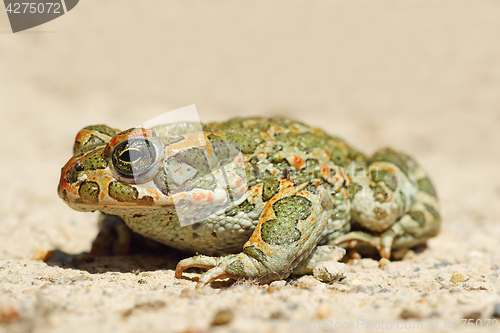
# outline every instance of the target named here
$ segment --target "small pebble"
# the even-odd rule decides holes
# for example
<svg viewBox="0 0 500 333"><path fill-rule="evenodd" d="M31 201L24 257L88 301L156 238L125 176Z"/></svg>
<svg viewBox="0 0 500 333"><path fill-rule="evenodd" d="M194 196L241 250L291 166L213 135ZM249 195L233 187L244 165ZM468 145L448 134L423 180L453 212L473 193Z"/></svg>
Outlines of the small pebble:
<svg viewBox="0 0 500 333"><path fill-rule="evenodd" d="M493 313L493 317L498 318L500 318L500 302L499 302L495 304Z"/></svg>
<svg viewBox="0 0 500 333"><path fill-rule="evenodd" d="M390 264L390 260L386 259L387 258L383 258L379 260L379 268L383 268L388 265Z"/></svg>
<svg viewBox="0 0 500 333"><path fill-rule="evenodd" d="M309 275L304 275L306 276L303 276L297 280L297 286L301 289L307 289L309 290L313 288L324 287L325 285L318 281L318 279L313 277Z"/></svg>
<svg viewBox="0 0 500 333"><path fill-rule="evenodd" d="M379 266L379 262L376 261L372 259L368 258L364 258L360 260L360 262L361 266L366 269L375 268Z"/></svg>
<svg viewBox="0 0 500 333"><path fill-rule="evenodd" d="M434 279L438 282L440 282L444 281L444 273L440 273L436 275Z"/></svg>
<svg viewBox="0 0 500 333"><path fill-rule="evenodd" d="M223 325L227 324L232 321L234 317L234 313L232 310L228 309L222 309L224 310L219 310L215 315L213 319L211 324L214 325Z"/></svg>
<svg viewBox="0 0 500 333"><path fill-rule="evenodd" d="M469 319L476 320L481 318L481 312L477 311L473 311L473 312L468 313L463 316L464 319Z"/></svg>
<svg viewBox="0 0 500 333"><path fill-rule="evenodd" d="M374 291L374 287L370 285L366 286L354 286L351 290L351 292L358 292L369 293L373 293Z"/></svg>
<svg viewBox="0 0 500 333"><path fill-rule="evenodd" d="M278 310L279 311L276 311L272 312L270 318L276 320L283 320L287 319L287 316L282 312Z"/></svg>
<svg viewBox="0 0 500 333"><path fill-rule="evenodd" d="M197 289L196 290L198 294L205 295L211 295L215 293L214 289L208 286L205 286L205 287Z"/></svg>
<svg viewBox="0 0 500 333"><path fill-rule="evenodd" d="M345 268L345 264L333 261L327 261L321 263L314 268L313 273L314 277L323 282L327 282L327 283L344 279L346 276Z"/></svg>
<svg viewBox="0 0 500 333"><path fill-rule="evenodd" d="M450 279L450 282L455 283L463 282L465 281L465 277L464 275L459 273L454 273Z"/></svg>
<svg viewBox="0 0 500 333"><path fill-rule="evenodd" d="M448 266L452 265L451 263L447 262L441 262L443 263L436 264L433 266L437 269L439 269L439 268Z"/></svg>
<svg viewBox="0 0 500 333"><path fill-rule="evenodd" d="M281 288L285 286L286 285L286 281L282 280L278 280L280 281L275 281L270 284L270 286L272 286L276 288Z"/></svg>
<svg viewBox="0 0 500 333"><path fill-rule="evenodd" d="M352 286L359 286L363 284L360 280L355 278L355 279L352 280L350 284Z"/></svg>
<svg viewBox="0 0 500 333"><path fill-rule="evenodd" d="M185 288L181 290L180 297L183 298L189 298L187 299L195 298L197 292L193 290L188 288Z"/></svg>
<svg viewBox="0 0 500 333"><path fill-rule="evenodd" d="M327 318L330 314L331 313L331 309L328 305L322 304L318 307L317 312L317 316L319 319L323 319Z"/></svg>
<svg viewBox="0 0 500 333"><path fill-rule="evenodd" d="M412 310L405 308L405 310L404 308L400 314L400 317L403 319L412 319L412 318L416 319L421 318L421 314L414 310Z"/></svg>

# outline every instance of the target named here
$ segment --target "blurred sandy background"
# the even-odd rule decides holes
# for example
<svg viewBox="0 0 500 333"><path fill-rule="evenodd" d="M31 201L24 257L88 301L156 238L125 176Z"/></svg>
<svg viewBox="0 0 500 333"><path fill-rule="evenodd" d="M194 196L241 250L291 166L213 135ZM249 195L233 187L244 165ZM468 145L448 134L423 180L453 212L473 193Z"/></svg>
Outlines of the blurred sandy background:
<svg viewBox="0 0 500 333"><path fill-rule="evenodd" d="M107 1L85 0L60 18L24 32L12 34L5 11L0 13L0 331L62 332L111 331L253 331L279 332L292 329L291 320L310 321L369 318L394 322L439 320L440 329L448 318L494 318L496 303L500 317L500 178L498 174L500 165L500 3L493 1L289 1L285 2L247 1ZM342 137L367 154L387 145L408 152L424 165L437 187L442 206L443 230L426 251L380 268L375 260L365 259L348 267L348 279L334 285L316 284L309 279L291 281L285 286L220 286L214 291L195 292L192 280L175 281L171 265L156 262L159 258L146 256L100 259L86 264L73 258L72 269L31 260L37 253L56 249L75 256L87 251L96 232L96 215L71 211L55 194L60 169L70 156L74 135L84 126L101 123L126 130L160 114L190 104L196 104L202 121L221 121L235 116L287 115ZM230 307L229 320L214 324L219 312ZM462 274L465 279L453 279L454 274ZM147 273L126 273L139 269Z"/></svg>

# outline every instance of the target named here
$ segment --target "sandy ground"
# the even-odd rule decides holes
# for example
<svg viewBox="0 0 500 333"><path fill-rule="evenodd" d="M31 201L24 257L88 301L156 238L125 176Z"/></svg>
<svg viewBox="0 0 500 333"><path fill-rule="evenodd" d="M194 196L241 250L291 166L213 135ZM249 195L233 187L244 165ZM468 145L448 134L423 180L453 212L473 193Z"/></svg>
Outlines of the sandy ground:
<svg viewBox="0 0 500 333"><path fill-rule="evenodd" d="M0 13L0 194L0 332L241 332L328 331L380 332L382 328L411 332L446 332L462 327L463 319L471 319L468 325L483 325L482 331L500 331L500 324L487 320L500 317L500 176L500 43L500 3L492 1L376 1L293 1L280 3L215 1L176 2L164 1L137 2L85 0L63 17L23 33L11 34L5 12ZM442 208L442 231L423 252L409 252L402 261L391 262L363 259L347 265L347 277L341 282L326 285L311 277L293 278L263 286L221 282L200 290L194 290L196 273L187 273L188 279L175 280L172 270L182 254L157 255L153 254L93 258L86 254L97 231L96 214L72 212L55 194L60 170L71 154L72 140L80 127L100 123L126 129L167 111L195 103L203 121L224 120L232 116L265 115L287 115L340 136L367 153L389 145L414 155L429 172L437 188ZM53 249L57 255L48 263L34 259Z"/></svg>

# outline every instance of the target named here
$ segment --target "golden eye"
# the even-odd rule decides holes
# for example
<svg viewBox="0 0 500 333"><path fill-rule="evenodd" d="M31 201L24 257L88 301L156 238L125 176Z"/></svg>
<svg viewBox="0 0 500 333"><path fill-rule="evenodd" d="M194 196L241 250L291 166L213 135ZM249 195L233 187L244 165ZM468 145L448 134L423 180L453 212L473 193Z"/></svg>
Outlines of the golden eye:
<svg viewBox="0 0 500 333"><path fill-rule="evenodd" d="M125 140L116 146L112 154L112 163L117 172L121 174L122 176L136 179L142 175L147 174L155 164L157 160L157 150L155 146L151 141L140 138L135 138L133 139Z"/></svg>

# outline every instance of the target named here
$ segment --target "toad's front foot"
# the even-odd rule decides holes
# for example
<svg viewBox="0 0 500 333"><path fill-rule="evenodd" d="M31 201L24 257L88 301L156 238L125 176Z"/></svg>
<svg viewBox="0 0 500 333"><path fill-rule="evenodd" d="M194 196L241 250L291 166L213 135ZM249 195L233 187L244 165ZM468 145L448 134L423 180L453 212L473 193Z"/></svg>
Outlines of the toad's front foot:
<svg viewBox="0 0 500 333"><path fill-rule="evenodd" d="M202 287L216 280L231 278L233 279L244 278L253 278L259 276L264 270L261 264L256 260L242 253L238 255L231 255L223 257L213 257L200 255L182 260L178 263L175 273L175 278L182 278L182 272L188 268L195 267L208 269L209 270L200 276L196 289ZM275 278L270 280L275 280Z"/></svg>

